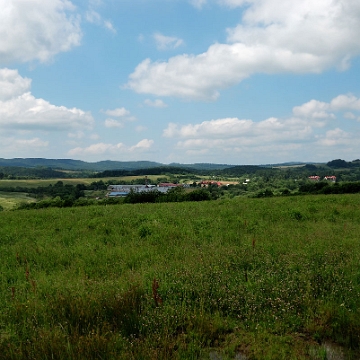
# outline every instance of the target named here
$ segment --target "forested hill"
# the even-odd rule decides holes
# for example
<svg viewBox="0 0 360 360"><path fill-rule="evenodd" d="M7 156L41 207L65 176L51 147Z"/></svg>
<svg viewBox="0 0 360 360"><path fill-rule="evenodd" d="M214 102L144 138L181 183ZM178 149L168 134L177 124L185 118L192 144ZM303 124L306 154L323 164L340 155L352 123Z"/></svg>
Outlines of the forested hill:
<svg viewBox="0 0 360 360"><path fill-rule="evenodd" d="M169 165L166 165L161 163L149 161L110 161L110 160L95 162L87 162L79 160L67 159L56 159L34 158L22 158L6 159L0 158L0 167L12 167L35 168L37 167L76 171L88 171L101 172L109 170L115 170L130 171L155 168L162 168L166 167L171 168L180 168L198 170L221 170L227 168L233 167L233 165L206 163L184 164L173 163Z"/></svg>
<svg viewBox="0 0 360 360"><path fill-rule="evenodd" d="M51 168L42 167L30 168L20 167L16 166L8 167L4 167L0 166L0 179L17 178L43 179L58 178L62 178L66 176L64 172L55 170Z"/></svg>
<svg viewBox="0 0 360 360"><path fill-rule="evenodd" d="M178 166L162 166L132 170L119 169L117 170L106 170L102 172L98 172L94 177L102 178L111 177L131 176L150 175L184 174L182 175L189 174L223 176L240 176L252 174L262 174L262 172L266 172L269 174L277 170L260 166L253 166L249 165L228 167L220 169L215 167L201 167L197 168L195 165L191 166L178 164Z"/></svg>
<svg viewBox="0 0 360 360"><path fill-rule="evenodd" d="M178 163L172 163L167 166L169 166L179 168L184 168L198 170L202 170L206 171L211 170L223 170L225 169L234 167L234 165L223 164L205 163L184 164Z"/></svg>
<svg viewBox="0 0 360 360"><path fill-rule="evenodd" d="M97 174L93 176L97 178L110 177L132 176L151 175L155 175L178 174L191 174L195 170L181 167L165 166L159 166L159 167L131 170L106 170L102 172L97 173Z"/></svg>
<svg viewBox="0 0 360 360"><path fill-rule="evenodd" d="M156 162L146 161L113 161L87 162L79 160L65 159L55 159L33 158L24 158L6 159L0 158L0 167L19 167L28 168L43 167L57 169L77 171L85 170L92 171L102 171L116 169L132 170L144 168L148 168L161 166L162 164Z"/></svg>
<svg viewBox="0 0 360 360"><path fill-rule="evenodd" d="M340 159L332 160L325 164L293 163L270 165L234 165L207 163L202 163L186 164L174 163L167 165L161 163L149 161L110 161L88 162L70 159L19 158L11 159L4 159L0 158L0 175L4 178L11 176L18 177L43 178L80 177L90 177L94 176L101 177L135 175L141 175L164 174L168 173L177 174L186 174L193 173L199 175L225 176L233 176L237 177L246 175L255 174L260 176L265 175L276 175L279 171L289 177L294 176L306 177L312 175L328 176L333 175L339 176L339 181L343 176L348 180L358 179L360 171L360 160L354 160L349 162Z"/></svg>

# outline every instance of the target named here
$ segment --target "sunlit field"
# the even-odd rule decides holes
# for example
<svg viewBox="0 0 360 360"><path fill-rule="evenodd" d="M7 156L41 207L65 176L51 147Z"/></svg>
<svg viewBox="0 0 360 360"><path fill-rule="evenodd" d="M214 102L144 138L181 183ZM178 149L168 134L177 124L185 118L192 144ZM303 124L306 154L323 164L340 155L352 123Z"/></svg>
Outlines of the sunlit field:
<svg viewBox="0 0 360 360"><path fill-rule="evenodd" d="M4 211L0 214L0 359L275 359L329 359L331 353L338 359L360 359L360 195L313 195L315 196L279 197L258 199L242 198L202 202L94 206L74 208Z"/></svg>
<svg viewBox="0 0 360 360"><path fill-rule="evenodd" d="M36 200L34 198L28 197L26 193L15 193L1 192L0 190L0 205L4 210L8 210L16 208L20 203L25 202L32 202Z"/></svg>
<svg viewBox="0 0 360 360"><path fill-rule="evenodd" d="M115 180L120 182L124 180L129 181L131 180L130 177L126 177L122 178L101 178L103 179L95 178L77 178L71 179L67 178L61 179L38 179L30 180L32 179L19 180L13 179L15 180L0 180L0 188L11 187L17 187L17 186L21 187L34 188L43 186L55 185L59 181L63 181L64 185L68 184L71 185L84 184L89 185L96 181L103 180L104 182L110 180ZM140 178L145 178L143 176Z"/></svg>

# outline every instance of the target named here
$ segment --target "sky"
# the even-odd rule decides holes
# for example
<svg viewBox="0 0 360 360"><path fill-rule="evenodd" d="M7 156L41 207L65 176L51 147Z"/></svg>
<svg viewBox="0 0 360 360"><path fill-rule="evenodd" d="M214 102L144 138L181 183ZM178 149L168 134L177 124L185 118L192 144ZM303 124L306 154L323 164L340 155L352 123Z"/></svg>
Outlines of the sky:
<svg viewBox="0 0 360 360"><path fill-rule="evenodd" d="M129 161L146 160L164 163L211 163L241 165L275 164L292 161L325 162L339 158L349 161L360 158L360 0L79 0L0 0L0 157L9 159L21 157L63 159L68 158L94 162L104 160Z"/></svg>

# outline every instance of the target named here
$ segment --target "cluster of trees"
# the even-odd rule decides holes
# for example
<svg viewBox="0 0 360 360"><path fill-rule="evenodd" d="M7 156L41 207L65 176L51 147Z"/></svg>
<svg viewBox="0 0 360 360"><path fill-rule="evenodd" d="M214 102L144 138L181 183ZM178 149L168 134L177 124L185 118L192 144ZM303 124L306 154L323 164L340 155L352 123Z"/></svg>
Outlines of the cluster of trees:
<svg viewBox="0 0 360 360"><path fill-rule="evenodd" d="M59 178L64 177L64 172L59 171L48 168L34 168L12 167L0 167L0 179L42 179Z"/></svg>
<svg viewBox="0 0 360 360"><path fill-rule="evenodd" d="M360 182L350 182L336 183L332 184L324 181L319 182L307 183L300 186L299 189L299 193L304 194L335 194L356 193L360 193Z"/></svg>
<svg viewBox="0 0 360 360"><path fill-rule="evenodd" d="M185 192L183 188L180 187L169 190L168 193L162 193L156 190L148 192L139 192L141 193L130 192L129 195L123 198L106 198L97 200L80 197L81 198L73 198L69 197L63 198L59 196L31 203L21 203L18 207L18 209L36 209L52 207L57 207L61 208L64 207L83 206L96 205L106 205L128 203L134 204L137 203L148 203L171 202L198 201L205 201L213 199L211 193L205 189L197 189L190 192Z"/></svg>
<svg viewBox="0 0 360 360"><path fill-rule="evenodd" d="M110 177L136 176L147 175L158 175L181 174L192 174L196 170L183 167L165 166L155 167L142 169L132 170L107 170L96 174L93 176L99 178Z"/></svg>
<svg viewBox="0 0 360 360"><path fill-rule="evenodd" d="M82 184L73 185L69 184L65 184L61 181L57 181L54 185L42 186L34 188L22 187L18 186L14 187L0 187L0 191L13 192L20 192L27 193L31 196L40 199L45 197L49 197L53 198L58 197L63 200L75 200L79 198L84 196L84 190L86 190L86 185Z"/></svg>
<svg viewBox="0 0 360 360"><path fill-rule="evenodd" d="M359 167L360 165L360 159L354 160L350 162L340 159L338 159L330 161L326 164L328 167L340 169L341 168L350 168Z"/></svg>
<svg viewBox="0 0 360 360"><path fill-rule="evenodd" d="M166 193L162 193L156 190L147 192L139 192L141 193L130 192L124 199L124 203L146 203L169 202L173 202L196 201L205 201L209 200L214 199L210 191L203 188L194 190L187 192L181 187L177 187L170 190Z"/></svg>

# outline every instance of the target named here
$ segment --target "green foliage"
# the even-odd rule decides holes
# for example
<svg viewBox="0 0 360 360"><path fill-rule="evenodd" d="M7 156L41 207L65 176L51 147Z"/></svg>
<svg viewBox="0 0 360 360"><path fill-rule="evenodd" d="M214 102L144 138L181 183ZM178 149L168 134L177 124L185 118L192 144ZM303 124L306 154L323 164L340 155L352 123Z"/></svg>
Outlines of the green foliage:
<svg viewBox="0 0 360 360"><path fill-rule="evenodd" d="M117 177L127 176L150 175L156 175L179 174L188 174L193 173L193 170L189 169L185 167L165 166L161 166L157 167L145 168L130 170L107 170L97 174L96 173L96 177L102 178L107 177Z"/></svg>
<svg viewBox="0 0 360 360"><path fill-rule="evenodd" d="M337 183L333 184L325 181L320 181L318 182L308 182L300 185L299 190L300 193L315 194L344 194L348 193L352 194L360 192L360 182L351 182Z"/></svg>
<svg viewBox="0 0 360 360"><path fill-rule="evenodd" d="M182 187L177 187L172 189L171 189L166 193L162 193L156 190L145 192L141 192L137 193L132 191L124 198L124 202L133 204L140 203L180 202L187 201L204 201L212 199L211 194L208 190L203 189L199 189L193 190L189 192L185 192Z"/></svg>
<svg viewBox="0 0 360 360"><path fill-rule="evenodd" d="M327 167L328 166L332 168L347 168L352 166L352 163L346 162L345 160L337 159L335 160L333 160L327 163Z"/></svg>
<svg viewBox="0 0 360 360"><path fill-rule="evenodd" d="M52 178L60 178L64 176L63 172L46 167L29 168L23 167L17 167L0 167L0 179L6 178L17 179L36 179L43 178L41 179Z"/></svg>
<svg viewBox="0 0 360 360"><path fill-rule="evenodd" d="M211 195L210 194L207 190L203 189L196 189L186 194L185 196L188 201L206 201L211 199Z"/></svg>
<svg viewBox="0 0 360 360"><path fill-rule="evenodd" d="M63 181L58 181L53 185L51 184L47 186L40 186L35 188L21 187L20 186L14 187L5 187L0 189L9 192L26 192L39 198L46 196L54 198L59 197L64 200L74 200L84 196L84 191L87 187L83 184L79 184L75 185L67 184L64 185Z"/></svg>
<svg viewBox="0 0 360 360"><path fill-rule="evenodd" d="M256 196L257 197L259 198L264 197L270 197L274 196L273 192L269 189L268 188L263 191L258 192Z"/></svg>

